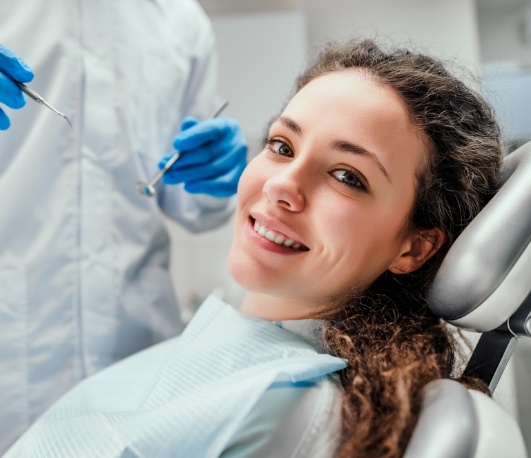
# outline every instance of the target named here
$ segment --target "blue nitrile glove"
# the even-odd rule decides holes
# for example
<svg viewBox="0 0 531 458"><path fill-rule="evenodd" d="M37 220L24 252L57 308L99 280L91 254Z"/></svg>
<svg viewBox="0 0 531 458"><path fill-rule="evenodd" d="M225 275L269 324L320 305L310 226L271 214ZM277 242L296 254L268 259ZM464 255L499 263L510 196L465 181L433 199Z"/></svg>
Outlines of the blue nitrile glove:
<svg viewBox="0 0 531 458"><path fill-rule="evenodd" d="M0 102L11 108L17 109L23 107L26 102L25 98L21 90L14 84L13 80L25 83L31 81L34 76L33 72L23 61L4 45L0 44ZM0 107L0 130L5 130L9 128L10 124L10 120L4 111Z"/></svg>
<svg viewBox="0 0 531 458"><path fill-rule="evenodd" d="M163 177L163 182L167 184L184 183L184 189L191 193L201 193L221 198L230 196L236 193L238 181L242 172L246 165L247 142L239 125L235 120L224 118L213 118L200 122L193 118L186 118L181 125L182 131L173 139L173 146L181 154L177 161ZM171 152L164 156L159 163L161 170L174 152Z"/></svg>

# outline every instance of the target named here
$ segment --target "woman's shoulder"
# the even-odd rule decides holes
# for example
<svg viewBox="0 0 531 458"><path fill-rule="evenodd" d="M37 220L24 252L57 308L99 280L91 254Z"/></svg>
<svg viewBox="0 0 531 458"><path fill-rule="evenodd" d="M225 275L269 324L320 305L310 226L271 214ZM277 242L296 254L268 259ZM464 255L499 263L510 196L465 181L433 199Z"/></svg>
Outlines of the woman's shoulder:
<svg viewBox="0 0 531 458"><path fill-rule="evenodd" d="M222 454L222 458L232 458L247 457L256 458L276 456L289 457L331 457L338 443L341 427L341 403L343 391L335 376L324 376L314 381L301 384L277 384L265 392L245 420L242 426L233 437Z"/></svg>

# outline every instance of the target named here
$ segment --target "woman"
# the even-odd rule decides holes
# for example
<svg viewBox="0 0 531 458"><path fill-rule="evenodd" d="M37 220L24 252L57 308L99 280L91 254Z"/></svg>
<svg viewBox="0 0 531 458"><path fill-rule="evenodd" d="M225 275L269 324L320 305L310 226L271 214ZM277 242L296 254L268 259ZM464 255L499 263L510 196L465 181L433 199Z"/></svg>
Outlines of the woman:
<svg viewBox="0 0 531 458"><path fill-rule="evenodd" d="M433 379L455 377L455 347L446 326L426 309L424 290L454 239L494 194L501 155L499 131L489 106L473 91L450 75L438 61L403 50L385 51L369 40L328 47L298 80L297 91L279 117L272 123L264 150L247 167L240 181L234 239L229 258L229 269L234 278L248 291L239 313L213 299L203 305L181 337L141 353L89 379L51 409L7 456L28 456L53 441L53 457L77 450L74 456L223 456L346 456L396 457L404 452L419 413L423 386ZM463 380L465 384L483 389L479 381Z"/></svg>

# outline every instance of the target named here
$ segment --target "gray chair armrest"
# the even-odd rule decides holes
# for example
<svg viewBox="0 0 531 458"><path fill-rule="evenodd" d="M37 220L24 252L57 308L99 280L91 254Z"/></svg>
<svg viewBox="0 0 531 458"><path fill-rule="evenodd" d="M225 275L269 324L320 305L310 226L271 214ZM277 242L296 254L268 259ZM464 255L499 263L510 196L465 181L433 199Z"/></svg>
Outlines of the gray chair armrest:
<svg viewBox="0 0 531 458"><path fill-rule="evenodd" d="M527 458L526 447L517 422L490 397L478 391L470 390L454 380L443 379L430 382L424 389L424 399L421 414L405 454L404 458L498 458L502 457L519 458Z"/></svg>
<svg viewBox="0 0 531 458"><path fill-rule="evenodd" d="M526 446L520 429L515 419L491 398L481 392L469 390L479 422L479 435L474 458L498 458L502 457L519 458L527 458Z"/></svg>

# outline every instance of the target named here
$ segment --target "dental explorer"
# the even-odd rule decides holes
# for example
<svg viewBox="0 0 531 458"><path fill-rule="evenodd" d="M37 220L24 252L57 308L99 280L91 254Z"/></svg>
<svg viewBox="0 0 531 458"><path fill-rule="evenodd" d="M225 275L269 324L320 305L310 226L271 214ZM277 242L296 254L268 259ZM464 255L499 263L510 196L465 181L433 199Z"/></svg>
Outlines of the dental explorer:
<svg viewBox="0 0 531 458"><path fill-rule="evenodd" d="M147 183L143 181L137 182L136 187L137 191L141 194L147 197L154 197L156 194L155 186L162 178L171 167L180 157L180 152L176 151L170 158L166 163L162 169ZM226 99L208 118L215 118L225 109L229 102Z"/></svg>
<svg viewBox="0 0 531 458"><path fill-rule="evenodd" d="M36 102L46 106L57 114L61 116L66 119L71 128L73 126L69 120L66 115L56 109L47 102L43 97L33 90L24 84L18 81L14 81L18 88L28 96Z"/></svg>

